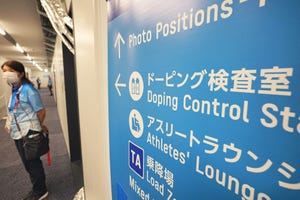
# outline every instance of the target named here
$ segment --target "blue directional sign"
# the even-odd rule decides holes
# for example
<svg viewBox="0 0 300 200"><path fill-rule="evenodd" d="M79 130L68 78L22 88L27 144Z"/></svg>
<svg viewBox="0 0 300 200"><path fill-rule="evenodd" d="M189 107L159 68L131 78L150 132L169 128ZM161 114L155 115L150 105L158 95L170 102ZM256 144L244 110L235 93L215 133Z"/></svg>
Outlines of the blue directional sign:
<svg viewBox="0 0 300 200"><path fill-rule="evenodd" d="M184 1L178 0L150 1L126 0L122 1L110 0L108 6L109 120L112 193L113 199L190 200L233 200L237 199L252 200L298 200L300 195L300 108L299 104L300 70L300 11L300 1L244 0L204 0Z"/></svg>

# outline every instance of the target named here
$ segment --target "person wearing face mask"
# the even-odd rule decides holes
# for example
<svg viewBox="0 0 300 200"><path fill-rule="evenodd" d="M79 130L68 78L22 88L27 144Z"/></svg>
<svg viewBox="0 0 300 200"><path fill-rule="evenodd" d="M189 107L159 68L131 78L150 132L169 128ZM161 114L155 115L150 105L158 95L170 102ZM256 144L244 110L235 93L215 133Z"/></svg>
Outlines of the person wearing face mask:
<svg viewBox="0 0 300 200"><path fill-rule="evenodd" d="M33 160L26 160L24 153L23 142L22 137L26 136L29 130L40 131L47 128L43 124L46 114L46 112L39 93L35 88L29 79L26 78L24 65L17 61L8 61L2 64L1 68L3 71L3 77L11 87L12 91L10 99L8 103L8 111L9 111L5 129L11 136L15 143L15 144L24 166L29 175L32 185L32 190L22 199L27 200L40 200L45 199L48 195L46 184L46 179L43 164L40 158Z"/></svg>

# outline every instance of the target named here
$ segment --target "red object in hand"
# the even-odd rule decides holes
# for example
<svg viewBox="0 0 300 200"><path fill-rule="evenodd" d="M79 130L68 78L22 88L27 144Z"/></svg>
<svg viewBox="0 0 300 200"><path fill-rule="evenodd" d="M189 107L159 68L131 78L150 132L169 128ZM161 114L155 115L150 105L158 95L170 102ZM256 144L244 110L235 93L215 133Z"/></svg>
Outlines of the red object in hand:
<svg viewBox="0 0 300 200"><path fill-rule="evenodd" d="M48 151L47 156L47 162L48 166L51 166L51 162L50 151Z"/></svg>

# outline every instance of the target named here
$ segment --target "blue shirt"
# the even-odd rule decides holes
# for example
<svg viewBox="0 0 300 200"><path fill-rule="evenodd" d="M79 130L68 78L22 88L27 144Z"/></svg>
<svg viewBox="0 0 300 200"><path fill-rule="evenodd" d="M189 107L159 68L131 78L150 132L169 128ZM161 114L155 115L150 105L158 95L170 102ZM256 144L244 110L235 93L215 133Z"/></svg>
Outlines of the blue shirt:
<svg viewBox="0 0 300 200"><path fill-rule="evenodd" d="M22 85L16 86L12 88L12 93L10 102L8 104L9 113L11 121L10 128L10 134L13 139L20 139L28 133L29 129L37 131L41 131L41 125L39 120L37 116L37 112L44 108L39 92L35 89L33 85L26 83ZM18 123L20 127L20 131L19 131L15 121L14 112L14 108L17 98L17 94L19 91L19 103L16 109L15 115Z"/></svg>

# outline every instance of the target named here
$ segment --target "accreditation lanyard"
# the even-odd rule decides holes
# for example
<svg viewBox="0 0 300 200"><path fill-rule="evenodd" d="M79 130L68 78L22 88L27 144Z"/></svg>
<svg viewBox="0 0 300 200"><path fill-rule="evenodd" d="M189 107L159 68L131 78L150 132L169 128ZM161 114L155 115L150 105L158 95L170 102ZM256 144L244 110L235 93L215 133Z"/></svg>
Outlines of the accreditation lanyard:
<svg viewBox="0 0 300 200"><path fill-rule="evenodd" d="M17 108L20 100L18 99L20 99L19 96L21 91L23 87L23 85L21 85L18 90L16 94L16 100L13 108L13 112L14 118L19 132L20 131L21 131L19 124L17 121L16 115L17 111ZM12 102L12 96L11 94L10 101L10 106Z"/></svg>

